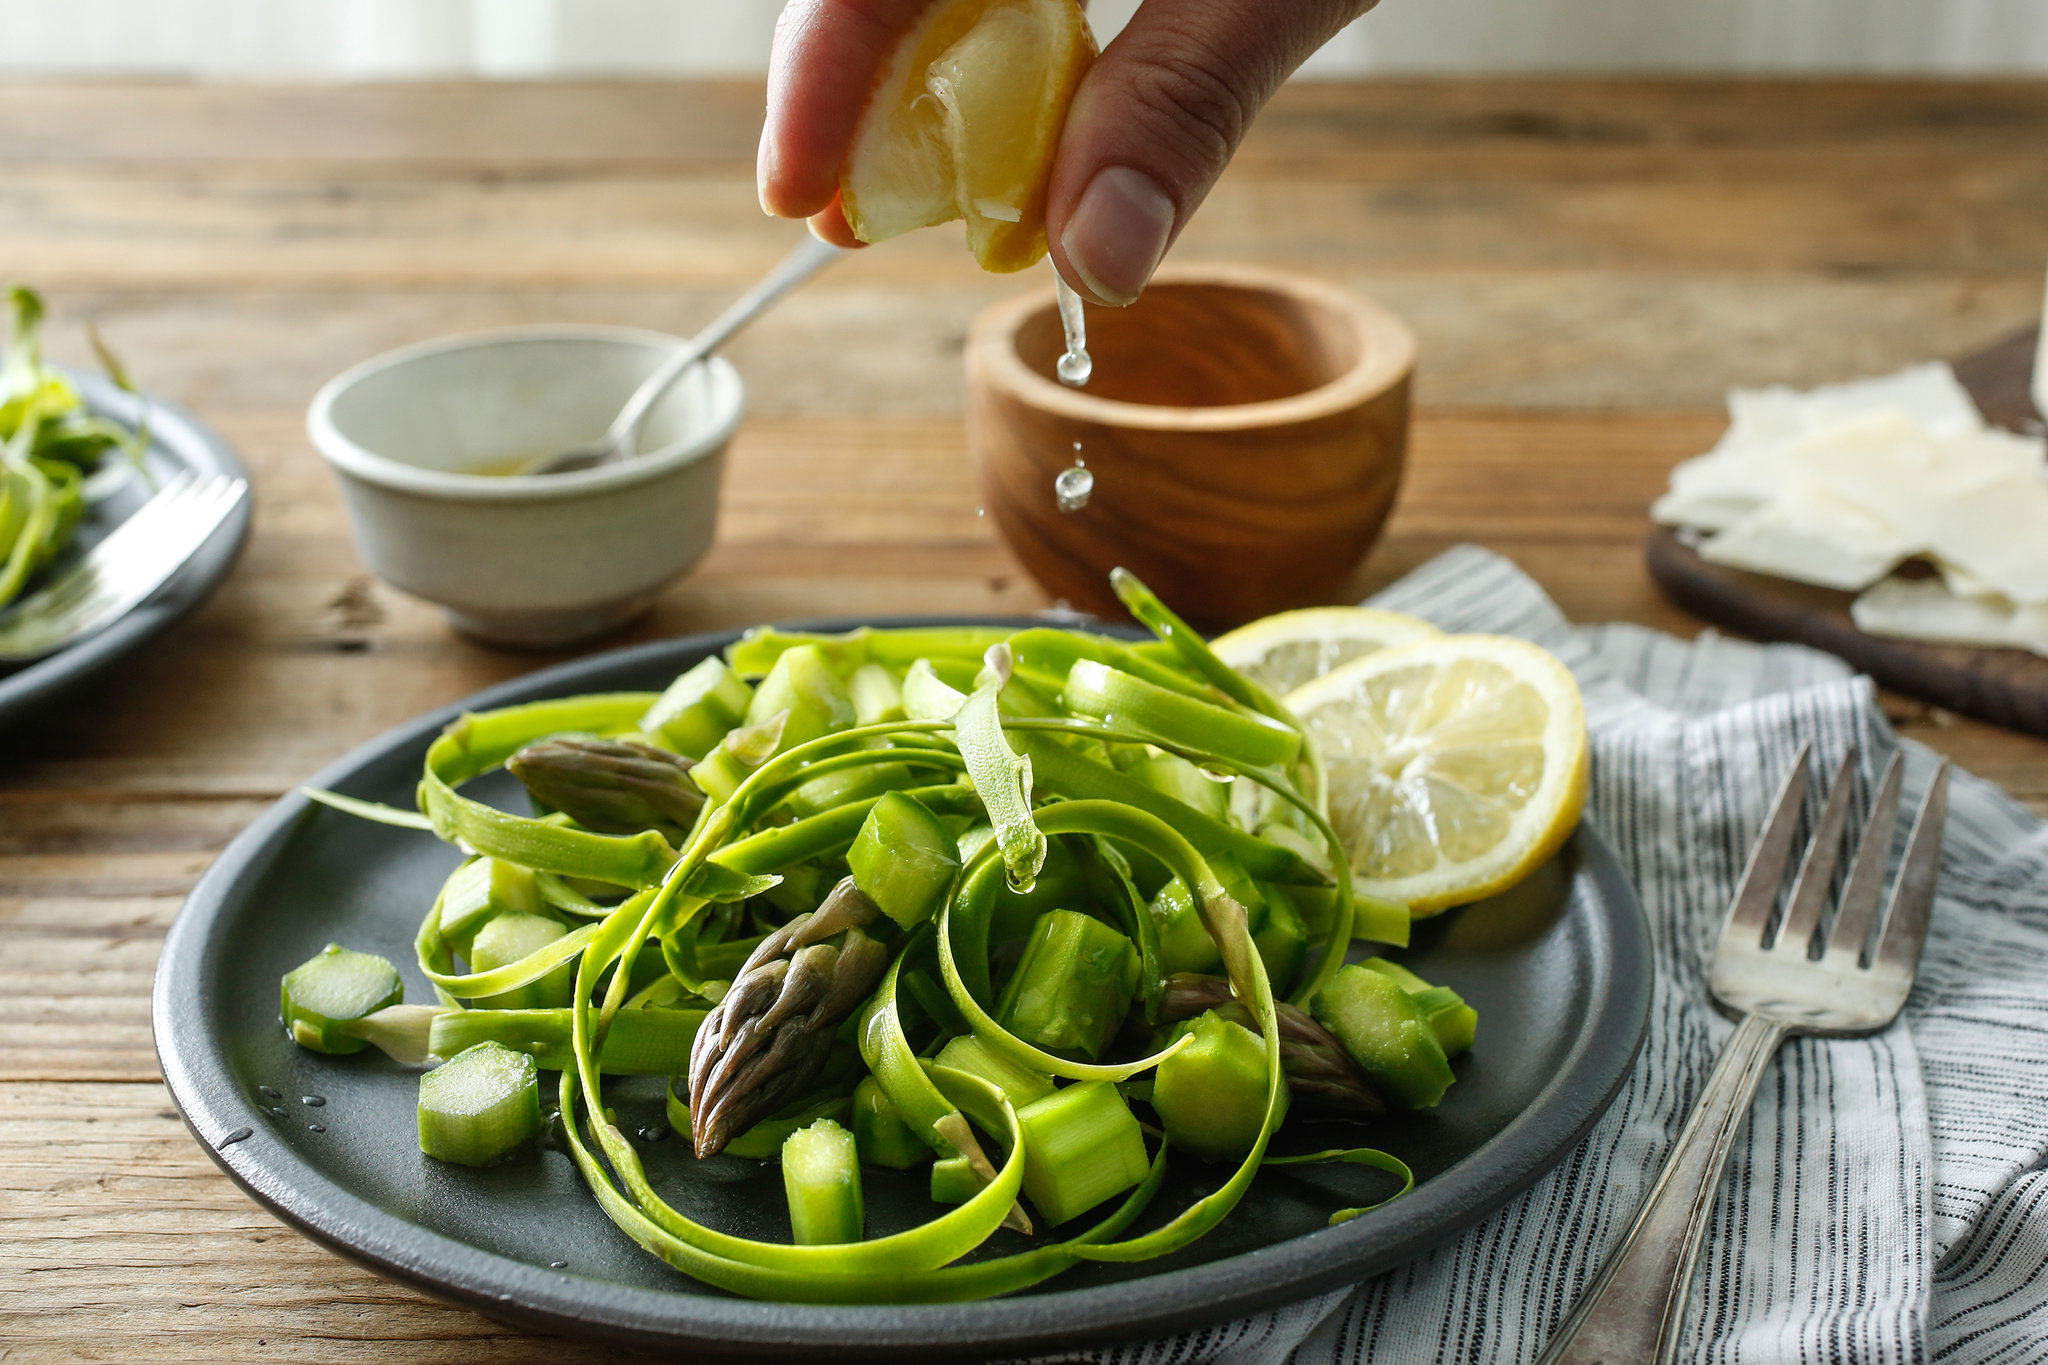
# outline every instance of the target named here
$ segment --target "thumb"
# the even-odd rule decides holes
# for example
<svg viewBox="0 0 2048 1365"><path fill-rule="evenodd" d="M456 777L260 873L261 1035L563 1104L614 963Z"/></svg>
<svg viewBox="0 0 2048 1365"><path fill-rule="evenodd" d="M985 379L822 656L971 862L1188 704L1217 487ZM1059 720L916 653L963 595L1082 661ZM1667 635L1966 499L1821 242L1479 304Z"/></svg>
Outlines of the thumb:
<svg viewBox="0 0 2048 1365"><path fill-rule="evenodd" d="M1066 278L1101 303L1123 307L1136 299L1172 242L1223 170L1259 109L1295 68L1348 22L1371 7L1374 0L1145 0L1130 22L1090 68L1074 98L1054 163L1047 199L1048 239L1056 264Z"/></svg>

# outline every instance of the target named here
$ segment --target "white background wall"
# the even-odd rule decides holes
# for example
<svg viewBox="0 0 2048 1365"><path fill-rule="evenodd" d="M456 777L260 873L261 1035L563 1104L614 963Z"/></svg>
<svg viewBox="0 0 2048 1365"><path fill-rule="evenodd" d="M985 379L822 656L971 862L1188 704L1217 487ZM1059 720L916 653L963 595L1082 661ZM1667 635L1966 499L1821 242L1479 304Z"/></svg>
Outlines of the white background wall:
<svg viewBox="0 0 2048 1365"><path fill-rule="evenodd" d="M0 0L0 74L149 73L239 79L636 74L752 74L762 70L779 0ZM1384 0L1380 8L1334 40L1306 69L1308 75L1341 76L1370 72L1553 71L2048 73L2048 0ZM1094 0L1093 17L1105 40L1120 27L1138 0Z"/></svg>

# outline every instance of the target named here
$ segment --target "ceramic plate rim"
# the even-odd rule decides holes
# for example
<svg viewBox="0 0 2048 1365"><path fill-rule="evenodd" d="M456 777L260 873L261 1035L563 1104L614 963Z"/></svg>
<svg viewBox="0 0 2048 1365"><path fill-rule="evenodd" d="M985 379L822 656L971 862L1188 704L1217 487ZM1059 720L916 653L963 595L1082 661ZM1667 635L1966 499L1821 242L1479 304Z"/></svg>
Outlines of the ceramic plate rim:
<svg viewBox="0 0 2048 1365"><path fill-rule="evenodd" d="M813 1358L919 1358L975 1352L999 1355L1162 1335L1306 1297L1398 1265L1488 1214L1563 1159L1605 1111L1630 1074L1649 1020L1648 926L1613 854L1589 824L1575 836L1584 870L1600 888L1593 928L1609 950L1590 955L1589 1012L1560 1067L1537 1097L1481 1147L1402 1198L1363 1218L1223 1259L1116 1284L946 1305L818 1306L672 1293L604 1283L499 1256L406 1221L337 1186L296 1152L268 1143L217 1144L234 1129L261 1123L205 1026L199 988L211 929L242 884L263 874L312 802L295 790L280 799L227 847L194 887L167 934L152 993L152 1027L165 1082L182 1117L208 1155L246 1192L282 1219L339 1254L443 1299L528 1328L637 1344L686 1345L751 1357L806 1351ZM611 674L663 657L697 657L739 636L729 629L637 645L547 668L490 688L395 727L320 771L306 785L340 786L361 768L406 746L418 748L456 713L576 690L588 676ZM1045 619L966 615L792 622L788 629L843 630L859 625L1048 624Z"/></svg>

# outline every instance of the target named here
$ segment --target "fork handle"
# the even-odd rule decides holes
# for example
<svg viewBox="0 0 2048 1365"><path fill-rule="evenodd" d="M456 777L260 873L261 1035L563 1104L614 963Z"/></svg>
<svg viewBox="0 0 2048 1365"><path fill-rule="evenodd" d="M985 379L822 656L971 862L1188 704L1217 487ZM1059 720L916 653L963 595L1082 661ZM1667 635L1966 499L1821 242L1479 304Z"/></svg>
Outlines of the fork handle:
<svg viewBox="0 0 2048 1365"><path fill-rule="evenodd" d="M1729 1040L1658 1179L1635 1220L1539 1360L1540 1365L1671 1365L1679 1350L1692 1274L1735 1134L1746 1117L1765 1068L1790 1030L1782 1024L1747 1014Z"/></svg>

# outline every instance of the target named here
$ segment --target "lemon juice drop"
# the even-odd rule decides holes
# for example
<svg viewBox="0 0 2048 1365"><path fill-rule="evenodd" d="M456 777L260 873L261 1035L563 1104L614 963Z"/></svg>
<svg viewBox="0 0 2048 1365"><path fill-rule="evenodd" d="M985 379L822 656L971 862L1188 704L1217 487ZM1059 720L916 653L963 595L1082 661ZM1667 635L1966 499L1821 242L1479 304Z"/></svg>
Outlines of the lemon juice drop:
<svg viewBox="0 0 2048 1365"><path fill-rule="evenodd" d="M1092 374L1092 360L1086 348L1086 330L1082 299L1055 270L1056 292L1059 312L1064 332L1066 349L1057 362L1056 373L1061 382L1071 387L1085 387Z"/></svg>

